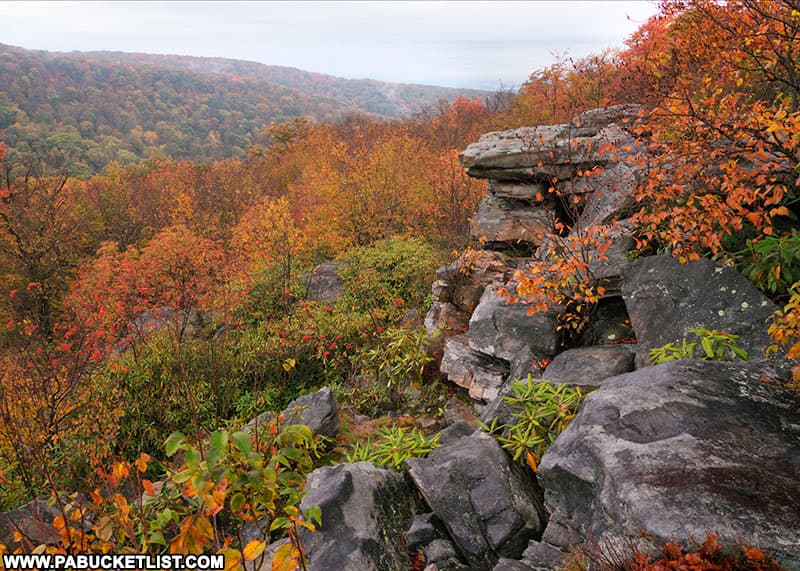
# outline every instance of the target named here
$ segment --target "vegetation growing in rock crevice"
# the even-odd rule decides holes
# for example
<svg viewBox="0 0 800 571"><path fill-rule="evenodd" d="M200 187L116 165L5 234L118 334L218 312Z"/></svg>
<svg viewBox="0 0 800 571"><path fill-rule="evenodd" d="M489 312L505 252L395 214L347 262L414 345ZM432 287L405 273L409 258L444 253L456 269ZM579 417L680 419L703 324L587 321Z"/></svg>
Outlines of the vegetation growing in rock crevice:
<svg viewBox="0 0 800 571"><path fill-rule="evenodd" d="M498 425L496 419L489 425L484 427L488 432L494 433L504 449L510 453L515 461L527 464L535 473L538 469L538 465L547 449L562 431L566 429L575 416L586 395L580 388L565 384L554 385L547 381L534 380L529 374L525 381L516 379L511 383L513 395L500 397L511 406L513 421L506 425Z"/></svg>

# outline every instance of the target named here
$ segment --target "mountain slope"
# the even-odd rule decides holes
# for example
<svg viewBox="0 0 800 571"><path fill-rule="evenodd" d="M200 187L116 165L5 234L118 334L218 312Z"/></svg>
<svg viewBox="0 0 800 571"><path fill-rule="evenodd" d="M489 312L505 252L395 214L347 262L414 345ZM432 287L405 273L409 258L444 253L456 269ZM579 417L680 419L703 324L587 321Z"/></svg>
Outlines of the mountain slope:
<svg viewBox="0 0 800 571"><path fill-rule="evenodd" d="M482 96L484 92L427 86L384 83L372 80L350 80L293 69L235 60L111 52L67 53L33 51L0 44L0 140L4 140L11 151L43 157L50 165L69 168L73 173L89 173L99 170L110 161L131 162L159 152L177 160L207 161L244 153L271 122L282 122L298 116L309 116L322 121L335 120L351 113L369 113L381 118L401 117L443 98L452 99L459 95Z"/></svg>

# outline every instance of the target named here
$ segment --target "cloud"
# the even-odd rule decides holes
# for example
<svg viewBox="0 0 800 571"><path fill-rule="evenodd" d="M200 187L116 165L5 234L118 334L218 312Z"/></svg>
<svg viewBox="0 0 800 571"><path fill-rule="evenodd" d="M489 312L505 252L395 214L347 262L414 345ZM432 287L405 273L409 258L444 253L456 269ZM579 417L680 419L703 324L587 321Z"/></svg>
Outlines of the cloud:
<svg viewBox="0 0 800 571"><path fill-rule="evenodd" d="M519 85L533 70L553 61L553 52L567 52L576 57L618 45L658 8L652 1L593 2L0 2L0 18L4 23L3 42L27 48L61 51L111 50L226 57L294 67L346 77L491 88L501 81L507 85Z"/></svg>

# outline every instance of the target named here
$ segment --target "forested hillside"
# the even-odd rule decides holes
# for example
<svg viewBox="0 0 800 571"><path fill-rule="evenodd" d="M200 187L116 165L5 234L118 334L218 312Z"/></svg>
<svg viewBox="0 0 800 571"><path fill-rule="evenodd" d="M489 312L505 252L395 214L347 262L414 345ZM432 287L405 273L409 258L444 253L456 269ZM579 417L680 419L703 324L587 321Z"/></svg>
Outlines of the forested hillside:
<svg viewBox="0 0 800 571"><path fill-rule="evenodd" d="M459 95L482 97L483 92L418 85L389 84L370 80L349 80L292 69L234 60L105 52L83 53L50 53L0 45L0 135L11 153L44 158L55 167L68 167L72 174L84 175L94 173L110 162L132 163L156 155L177 160L206 161L244 155L250 145L263 142L265 127L301 116L322 121L334 121L352 113L363 113L379 119L399 118Z"/></svg>
<svg viewBox="0 0 800 571"><path fill-rule="evenodd" d="M759 402L748 412L785 435L796 429L761 412L774 404L789 419L800 380L800 13L793 0L668 1L621 48L536 70L513 97L455 97L400 119L386 119L410 111L409 97L423 105L454 94L426 88L347 80L229 60L118 54L49 54L2 47L0 56L0 509L11 509L46 495L57 508L54 535L38 542L17 531L12 550L59 552L224 553L232 570L262 555L272 542L287 539L273 570L304 568L301 539L318 528L318 514L299 510L306 475L318 466L365 459L399 469L408 457L425 455L439 443L421 434L445 416L446 403L469 399L439 372L445 333L457 336L480 320L492 333L504 325L492 316L439 314L442 327L424 328L426 313L440 300L473 311L493 283L495 310L516 303L510 337L521 340L528 324L547 322L551 353L521 358L536 375L567 350L593 343L585 326L608 316L601 304L611 286L593 273L616 241L619 266L657 258L666 282L700 259L708 270L700 285L668 299L678 313L685 298L718 300L733 275L755 293L766 316L744 327L766 341L748 356L737 336L691 321L698 338L655 342L644 358L724 360L731 371L745 358L782 360L781 375L750 374L732 389L728 377L694 387L703 399L726 395L705 408L692 402L680 410L723 410L743 395ZM542 453L576 414L583 395L563 385L509 400L516 405L547 404L517 413L531 433L512 428L499 436L520 471L533 481ZM240 430L250 419L320 387L328 387L341 404L343 426L337 441L325 441L273 414L257 429ZM638 451L656 440L664 447L656 458L681 459L678 447L692 441L667 407L636 412L645 427L638 432L608 411L641 398L630 393L597 412ZM636 569L778 569L758 549L743 549L744 568L703 561L677 547L666 547L661 564ZM491 372L494 397L516 353L461 337L464 353ZM749 296L734 307L713 306L707 315L735 320L755 304ZM702 456L727 459L739 441L760 439L744 429L724 434L735 445ZM735 477L723 493L761 509ZM323 272L333 285L324 294L311 284ZM654 339L670 320L651 315ZM680 468L665 473L669 486L682 485ZM776 483L788 514L798 504ZM740 390L750 380L768 386L765 392ZM779 471L797 476L796 463L784 462ZM469 450L469 465L489 456ZM719 554L711 535L702 549ZM761 394L785 395L775 404ZM616 345L638 341L620 336Z"/></svg>

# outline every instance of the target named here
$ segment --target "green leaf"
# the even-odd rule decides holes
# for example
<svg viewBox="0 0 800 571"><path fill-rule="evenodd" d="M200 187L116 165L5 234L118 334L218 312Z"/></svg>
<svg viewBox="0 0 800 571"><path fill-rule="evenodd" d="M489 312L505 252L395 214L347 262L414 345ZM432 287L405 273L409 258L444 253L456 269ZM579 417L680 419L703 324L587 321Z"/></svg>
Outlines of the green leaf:
<svg viewBox="0 0 800 571"><path fill-rule="evenodd" d="M231 436L238 449L246 456L248 456L250 452L252 447L250 434L240 431L235 433Z"/></svg>
<svg viewBox="0 0 800 571"><path fill-rule="evenodd" d="M714 348L712 339L709 337L701 337L701 345L707 357L713 359L714 357Z"/></svg>
<svg viewBox="0 0 800 571"><path fill-rule="evenodd" d="M246 502L246 496L241 492L236 492L231 496L230 503L230 508L233 512L237 512L242 509Z"/></svg>
<svg viewBox="0 0 800 571"><path fill-rule="evenodd" d="M226 451L228 443L228 432L219 430L212 433L209 438L209 448L206 456L206 460L209 467L215 465L218 459L222 457Z"/></svg>
<svg viewBox="0 0 800 571"><path fill-rule="evenodd" d="M731 344L730 349L736 356L745 361L749 361L749 353L742 348Z"/></svg>
<svg viewBox="0 0 800 571"><path fill-rule="evenodd" d="M178 450L180 446L185 440L185 436L180 432L174 432L169 436L165 442L165 451L168 457L173 456Z"/></svg>

